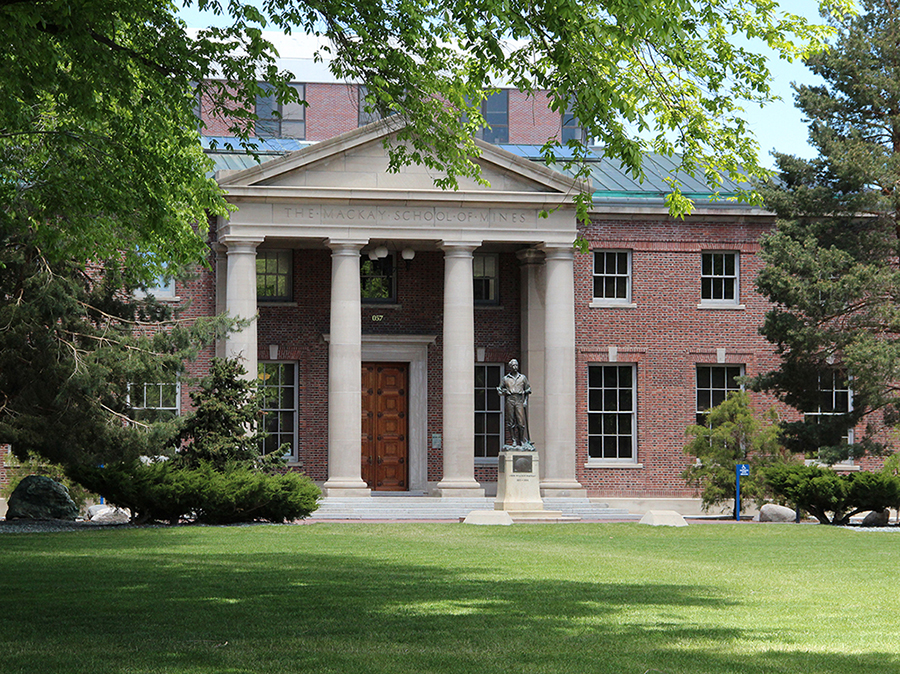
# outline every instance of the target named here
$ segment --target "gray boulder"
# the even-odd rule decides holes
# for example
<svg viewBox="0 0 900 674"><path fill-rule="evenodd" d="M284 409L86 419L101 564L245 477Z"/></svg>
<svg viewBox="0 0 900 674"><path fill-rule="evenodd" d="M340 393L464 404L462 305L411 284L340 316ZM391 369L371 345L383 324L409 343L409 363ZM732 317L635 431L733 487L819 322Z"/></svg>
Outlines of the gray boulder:
<svg viewBox="0 0 900 674"><path fill-rule="evenodd" d="M794 522L796 518L796 513L793 509L783 506L775 504L764 504L760 509L758 517L758 522Z"/></svg>
<svg viewBox="0 0 900 674"><path fill-rule="evenodd" d="M881 511L871 511L866 515L861 524L862 527L883 527L888 525L890 514L890 510L886 508Z"/></svg>
<svg viewBox="0 0 900 674"><path fill-rule="evenodd" d="M8 507L6 515L6 520L21 519L47 520L52 519L75 521L78 512L77 507L70 497L68 490L65 486L47 477L31 475L24 478L15 489L8 500Z"/></svg>
<svg viewBox="0 0 900 674"><path fill-rule="evenodd" d="M120 509L116 507L103 506L93 512L89 512L90 521L104 523L126 523L130 521L130 513L126 510Z"/></svg>

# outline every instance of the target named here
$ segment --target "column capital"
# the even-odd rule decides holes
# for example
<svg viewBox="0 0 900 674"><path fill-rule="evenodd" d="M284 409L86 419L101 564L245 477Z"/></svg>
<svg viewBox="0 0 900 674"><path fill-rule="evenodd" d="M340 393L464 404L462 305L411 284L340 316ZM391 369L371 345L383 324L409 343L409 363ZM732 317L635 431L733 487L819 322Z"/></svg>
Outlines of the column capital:
<svg viewBox="0 0 900 674"><path fill-rule="evenodd" d="M345 239L339 238L330 238L325 241L327 247L331 249L334 255L358 255L363 247L369 243L369 238L349 238Z"/></svg>
<svg viewBox="0 0 900 674"><path fill-rule="evenodd" d="M516 255L522 266L535 265L543 265L545 260L545 255L544 251L537 248L527 248L516 251Z"/></svg>
<svg viewBox="0 0 900 674"><path fill-rule="evenodd" d="M575 250L574 246L571 244L560 244L542 243L539 247L545 254L545 260L574 260Z"/></svg>
<svg viewBox="0 0 900 674"><path fill-rule="evenodd" d="M482 245L482 241L449 241L443 240L438 243L438 247L443 251L446 257L471 257L475 249Z"/></svg>
<svg viewBox="0 0 900 674"><path fill-rule="evenodd" d="M226 236L219 239L219 243L225 246L225 250L226 254L255 254L257 248L263 241L265 237L251 237L253 238L243 237L239 238Z"/></svg>

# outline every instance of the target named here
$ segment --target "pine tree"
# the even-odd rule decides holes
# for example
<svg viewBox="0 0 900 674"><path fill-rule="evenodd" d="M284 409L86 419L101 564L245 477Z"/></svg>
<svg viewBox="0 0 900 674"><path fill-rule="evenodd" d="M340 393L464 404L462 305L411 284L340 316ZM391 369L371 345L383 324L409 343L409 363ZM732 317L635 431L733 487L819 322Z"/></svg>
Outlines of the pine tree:
<svg viewBox="0 0 900 674"><path fill-rule="evenodd" d="M897 265L900 248L898 209L900 205L900 9L888 1L864 0L861 15L834 23L839 32L831 49L806 60L808 67L825 81L821 85L796 87L796 103L809 119L810 140L820 154L811 160L776 154L780 177L764 194L767 206L780 217L776 231L763 240L763 255L767 264L757 280L757 288L774 304L761 330L782 357L780 368L757 379L756 388L770 390L801 413L822 412L783 426L785 442L792 451L818 456L827 463L887 450L877 428L896 425L900 419L900 272ZM825 380L852 391L852 407L826 392ZM848 431L865 421L866 431L846 442Z"/></svg>

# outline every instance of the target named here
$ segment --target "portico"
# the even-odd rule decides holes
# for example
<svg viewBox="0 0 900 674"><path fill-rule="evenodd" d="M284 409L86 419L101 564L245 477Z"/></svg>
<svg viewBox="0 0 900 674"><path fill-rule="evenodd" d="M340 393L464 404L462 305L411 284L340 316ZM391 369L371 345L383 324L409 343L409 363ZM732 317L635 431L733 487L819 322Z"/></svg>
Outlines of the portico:
<svg viewBox="0 0 900 674"><path fill-rule="evenodd" d="M318 335L327 346L327 478L323 485L328 496L369 496L373 487L362 478L361 461L363 436L361 367L368 362L399 363L406 374L398 394L404 399L399 436L408 449L405 488L452 498L485 494L475 475L475 366L479 359L473 291L473 260L485 250L500 250L521 260L515 305L520 317L519 359L533 387L531 434L542 456L542 490L546 496L584 496L575 471L575 363L573 242L577 235L571 197L580 185L555 172L483 143L479 163L490 187L463 178L457 192L434 188L433 174L423 167L407 167L391 174L382 140L392 132L387 123L369 126L248 170L216 176L236 211L217 222L217 237L224 253L218 266L217 307L249 321L247 327L225 339L219 353L241 357L250 376L255 376L259 361L279 359L278 336L259 343L260 313L257 292L257 253L269 250L329 251L330 269L328 284L328 325ZM421 308L404 305L404 317L414 311L440 312L434 332L419 331L412 320L363 326L359 261L380 246L413 251L418 265L424 257L443 262L442 274L434 282L442 295ZM301 322L305 299L301 297L283 303L286 314Z"/></svg>

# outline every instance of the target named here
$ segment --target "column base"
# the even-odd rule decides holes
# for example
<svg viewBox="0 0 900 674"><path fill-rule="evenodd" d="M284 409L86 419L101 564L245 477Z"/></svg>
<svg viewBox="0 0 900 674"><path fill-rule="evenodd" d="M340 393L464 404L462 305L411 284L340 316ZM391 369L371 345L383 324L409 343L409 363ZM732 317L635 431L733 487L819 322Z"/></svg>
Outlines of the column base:
<svg viewBox="0 0 900 674"><path fill-rule="evenodd" d="M344 481L336 480L329 480L323 484L323 494L327 497L371 497L371 490L365 482L348 480Z"/></svg>
<svg viewBox="0 0 900 674"><path fill-rule="evenodd" d="M542 496L546 498L587 498L587 490L579 483L575 480L570 481L547 481L541 482L540 487Z"/></svg>
<svg viewBox="0 0 900 674"><path fill-rule="evenodd" d="M436 489L436 493L442 498L477 498L485 496L485 491L478 482L471 480L450 480L439 482Z"/></svg>

